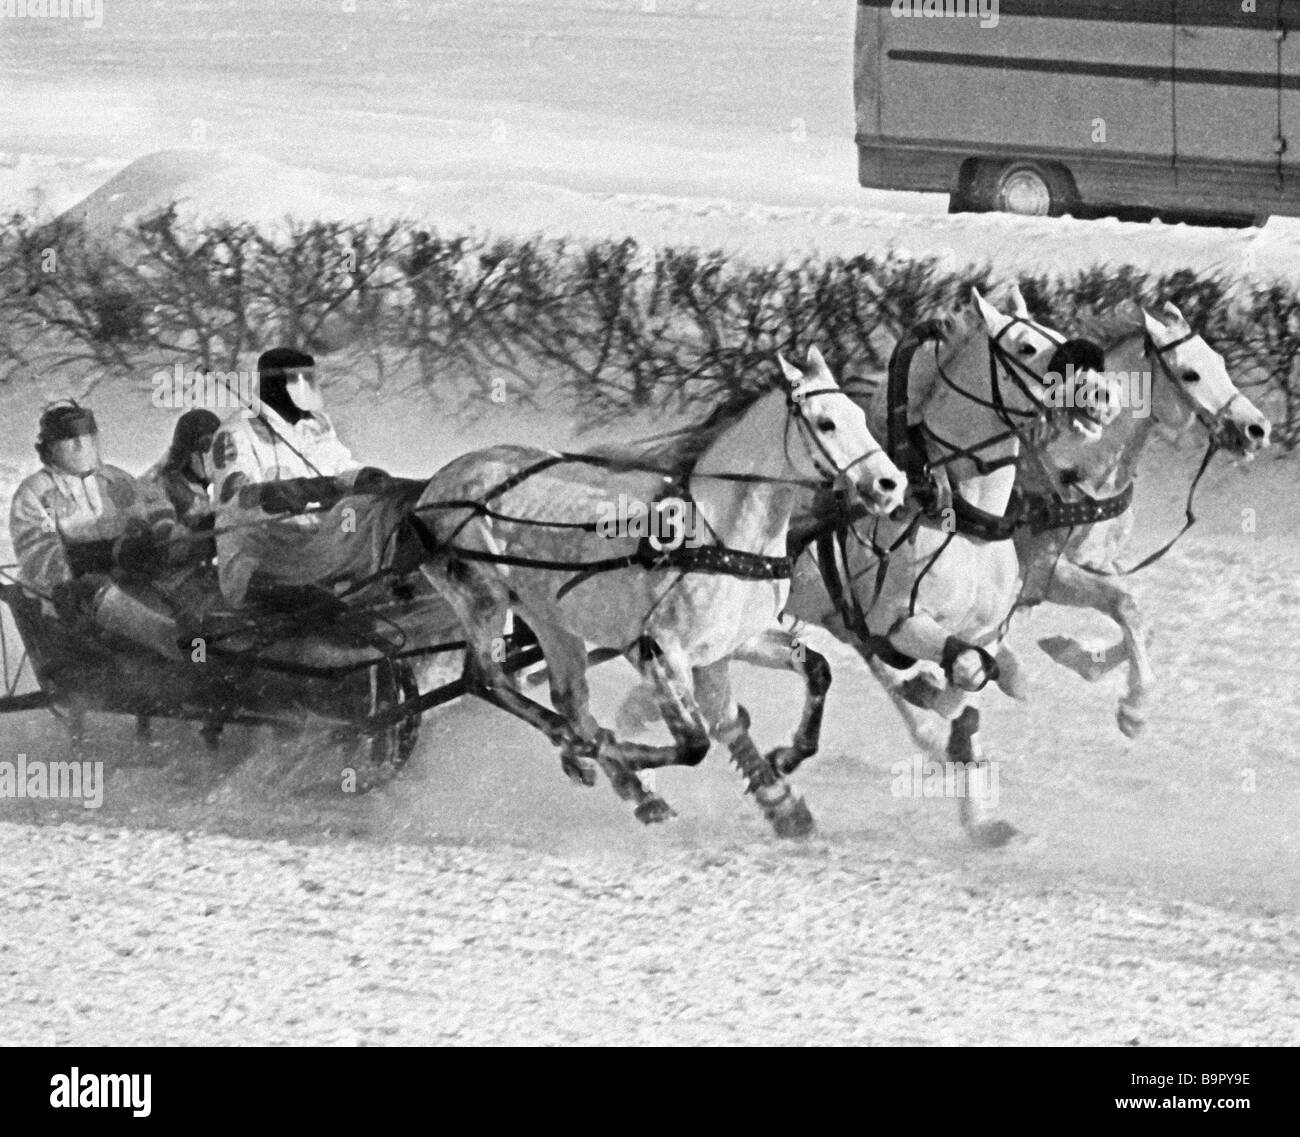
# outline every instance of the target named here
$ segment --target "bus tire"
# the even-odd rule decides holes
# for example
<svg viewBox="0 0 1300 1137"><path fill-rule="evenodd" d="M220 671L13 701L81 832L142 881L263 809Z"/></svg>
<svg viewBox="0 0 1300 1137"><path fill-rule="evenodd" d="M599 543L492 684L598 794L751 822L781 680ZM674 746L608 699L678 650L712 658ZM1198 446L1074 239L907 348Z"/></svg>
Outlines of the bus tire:
<svg viewBox="0 0 1300 1137"><path fill-rule="evenodd" d="M1052 163L1023 159L998 163L988 162L981 163L972 180L970 196L974 210L995 211L1031 216L1059 216L1075 210L1079 203L1072 177L1064 167Z"/></svg>
<svg viewBox="0 0 1300 1137"><path fill-rule="evenodd" d="M962 164L959 170L956 186L949 194L948 213L953 214L982 211L972 198L972 185L981 164L978 159L968 158Z"/></svg>

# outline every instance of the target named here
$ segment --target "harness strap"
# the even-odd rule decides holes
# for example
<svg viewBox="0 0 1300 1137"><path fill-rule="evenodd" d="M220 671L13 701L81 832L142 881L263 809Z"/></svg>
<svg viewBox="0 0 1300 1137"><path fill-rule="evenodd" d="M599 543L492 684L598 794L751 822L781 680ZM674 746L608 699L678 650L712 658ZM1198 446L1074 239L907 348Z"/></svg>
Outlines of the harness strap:
<svg viewBox="0 0 1300 1137"><path fill-rule="evenodd" d="M919 493L928 484L929 466L923 441L908 422L910 369L915 352L925 344L940 339L941 325L937 320L928 320L916 325L899 340L890 356L887 381L887 423L886 446L891 459L907 476L909 484Z"/></svg>
<svg viewBox="0 0 1300 1137"><path fill-rule="evenodd" d="M974 690L982 691L989 681L997 678L1000 673L1000 668L991 653L981 646L962 640L955 636L949 636L945 641L941 656L941 668L949 683L953 682L952 670L958 655L967 650L974 651L980 658L985 680Z"/></svg>
<svg viewBox="0 0 1300 1137"><path fill-rule="evenodd" d="M557 591L557 600L596 574L636 567L651 571L677 571L728 575L743 579L762 580L790 579L793 571L793 561L789 556L773 557L720 546L683 546L670 550L656 550L644 539L635 552L592 562L577 562L525 557L478 550L443 546L442 550L460 560L552 571L578 571Z"/></svg>
<svg viewBox="0 0 1300 1137"><path fill-rule="evenodd" d="M1086 497L1078 501L1068 502L1052 494L1025 494L1014 488L1006 512L1001 516L982 510L957 494L953 496L953 503L957 532L983 541L1000 541L1012 538L1019 529L1026 529L1035 534L1054 529L1071 528L1094 524L1120 516L1132 505L1135 484L1131 482L1119 493L1107 498Z"/></svg>
<svg viewBox="0 0 1300 1137"><path fill-rule="evenodd" d="M910 669L918 661L897 650L886 636L871 633L866 622L866 617L856 594L851 587L846 588L839 572L837 556L845 552L846 530L842 527L834 532L829 531L819 534L817 538L818 566L829 595L846 626L859 640L862 648L890 667L900 670ZM877 569L876 595L880 591L888 565L887 559L882 558Z"/></svg>
<svg viewBox="0 0 1300 1137"><path fill-rule="evenodd" d="M1023 523L1036 533L1059 528L1070 528L1094 524L1116 518L1126 512L1132 505L1135 485L1131 480L1121 492L1108 498L1086 497L1081 501L1068 502L1050 495L1025 495L1021 498Z"/></svg>

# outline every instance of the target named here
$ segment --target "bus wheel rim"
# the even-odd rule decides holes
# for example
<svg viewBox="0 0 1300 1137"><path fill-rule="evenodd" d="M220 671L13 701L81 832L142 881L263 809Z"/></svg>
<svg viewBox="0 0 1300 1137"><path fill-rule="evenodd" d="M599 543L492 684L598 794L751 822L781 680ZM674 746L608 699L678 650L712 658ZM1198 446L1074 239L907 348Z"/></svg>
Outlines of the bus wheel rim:
<svg viewBox="0 0 1300 1137"><path fill-rule="evenodd" d="M1037 173L1027 170L1018 170L1008 175L1003 183L1001 196L1007 211L1023 215L1044 216L1049 215L1051 204L1051 195L1049 187Z"/></svg>

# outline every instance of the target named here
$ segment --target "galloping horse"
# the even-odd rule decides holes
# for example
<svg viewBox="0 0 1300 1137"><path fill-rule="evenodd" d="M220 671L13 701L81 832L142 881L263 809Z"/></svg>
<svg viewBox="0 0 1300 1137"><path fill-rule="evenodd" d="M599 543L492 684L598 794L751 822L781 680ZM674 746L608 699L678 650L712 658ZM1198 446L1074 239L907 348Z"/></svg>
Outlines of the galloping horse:
<svg viewBox="0 0 1300 1137"><path fill-rule="evenodd" d="M917 699L962 726L952 760L973 763L977 714L966 702L992 678L1013 697L1022 694L1019 664L1002 640L1016 601L1017 562L1010 540L976 536L982 527L996 526L1006 509L1022 440L1043 453L1045 469L1070 468L1100 435L1100 422L1076 413L1056 414L1056 403L1103 408L1102 421L1114 413L1118 392L1099 377L1100 349L1064 337L1032 321L1017 289L1012 316L1003 315L973 290L969 307L951 320L931 325L924 336L910 336L891 362L891 379L881 398L868 396L876 431L884 423L896 458L912 451L914 471L938 474L933 498L926 509L847 522L834 511L810 550L798 559L786 616L824 626L860 651L896 700ZM823 660L786 632L771 630L736 654L737 658L767 666L792 667L823 676L822 699L830 676ZM963 797L960 817L973 839L998 844L1010 836L1009 827L984 818L977 802ZM779 773L789 773L817 749L814 730L767 756ZM949 683L899 686L893 669L911 667L922 659L937 665ZM1054 399L1050 376L1060 379L1070 361L1085 365L1070 373L1070 400Z"/></svg>
<svg viewBox="0 0 1300 1137"><path fill-rule="evenodd" d="M428 554L422 570L455 611L466 633L466 688L537 727L560 749L564 772L584 785L593 784L599 767L644 823L672 817L670 806L640 780L639 770L701 761L712 738L724 740L778 834L805 834L813 823L807 808L757 750L747 732L747 716L730 693L729 657L775 620L788 597L791 563L785 549L791 512L798 491L833 485L878 516L901 508L907 480L868 431L863 411L845 396L814 347L803 370L780 358L783 383L733 399L657 454L643 447L618 453L560 454L522 446L500 446L464 455L433 475L415 508ZM587 645L618 650L654 685L674 746L648 746L620 742L591 715L586 677ZM499 633L511 608L534 630L546 660L554 711L524 696L502 670ZM704 543L663 547L605 523L628 503L687 514Z"/></svg>
<svg viewBox="0 0 1300 1137"><path fill-rule="evenodd" d="M1106 344L1106 371L1140 376L1149 383L1149 414L1141 418L1130 405L1105 431L1102 443L1081 455L1080 465L1063 477L1070 502L1114 501L1124 509L1100 520L1071 527L1024 526L1017 529L1015 541L1025 580L1021 604L1047 602L1097 609L1120 625L1122 639L1102 652L1092 653L1069 637L1049 637L1038 642L1053 659L1093 682L1125 660L1129 664L1128 689L1120 701L1116 719L1125 736L1136 737L1143 728L1154 679L1147 651L1147 633L1137 604L1128 588L1116 561L1133 527L1132 486L1138 462L1155 426L1179 437L1199 426L1210 440L1205 462L1220 448L1242 457L1268 446L1271 423L1233 384L1223 359L1188 324L1174 304L1166 303L1158 316L1129 305L1086 330ZM1022 465L1021 476L1026 495L1042 496L1050 491L1036 468ZM1168 545L1143 561L1148 563L1167 549Z"/></svg>

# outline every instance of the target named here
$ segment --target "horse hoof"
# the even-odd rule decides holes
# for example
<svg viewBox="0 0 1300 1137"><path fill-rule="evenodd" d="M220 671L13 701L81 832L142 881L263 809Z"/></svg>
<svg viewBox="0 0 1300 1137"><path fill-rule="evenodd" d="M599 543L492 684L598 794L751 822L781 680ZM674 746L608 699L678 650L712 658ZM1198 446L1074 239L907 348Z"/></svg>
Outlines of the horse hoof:
<svg viewBox="0 0 1300 1137"><path fill-rule="evenodd" d="M1135 739L1141 735L1146 725L1146 713L1120 703L1116 718L1120 730L1127 738Z"/></svg>
<svg viewBox="0 0 1300 1137"><path fill-rule="evenodd" d="M675 817L676 813L665 800L656 796L648 799L637 806L634 813L638 820L647 825L665 822Z"/></svg>
<svg viewBox="0 0 1300 1137"><path fill-rule="evenodd" d="M598 769L598 765L594 760L571 753L562 756L562 768L566 776L575 784L585 788L592 788L596 784Z"/></svg>
<svg viewBox="0 0 1300 1137"><path fill-rule="evenodd" d="M1009 823L1000 819L975 824L968 828L968 835L973 844L983 848L997 848L1005 846L1017 835L1018 831Z"/></svg>
<svg viewBox="0 0 1300 1137"><path fill-rule="evenodd" d="M770 804L764 804L764 811L778 836L784 838L802 838L811 835L815 828L814 819L806 803L787 788L786 793L777 801Z"/></svg>

